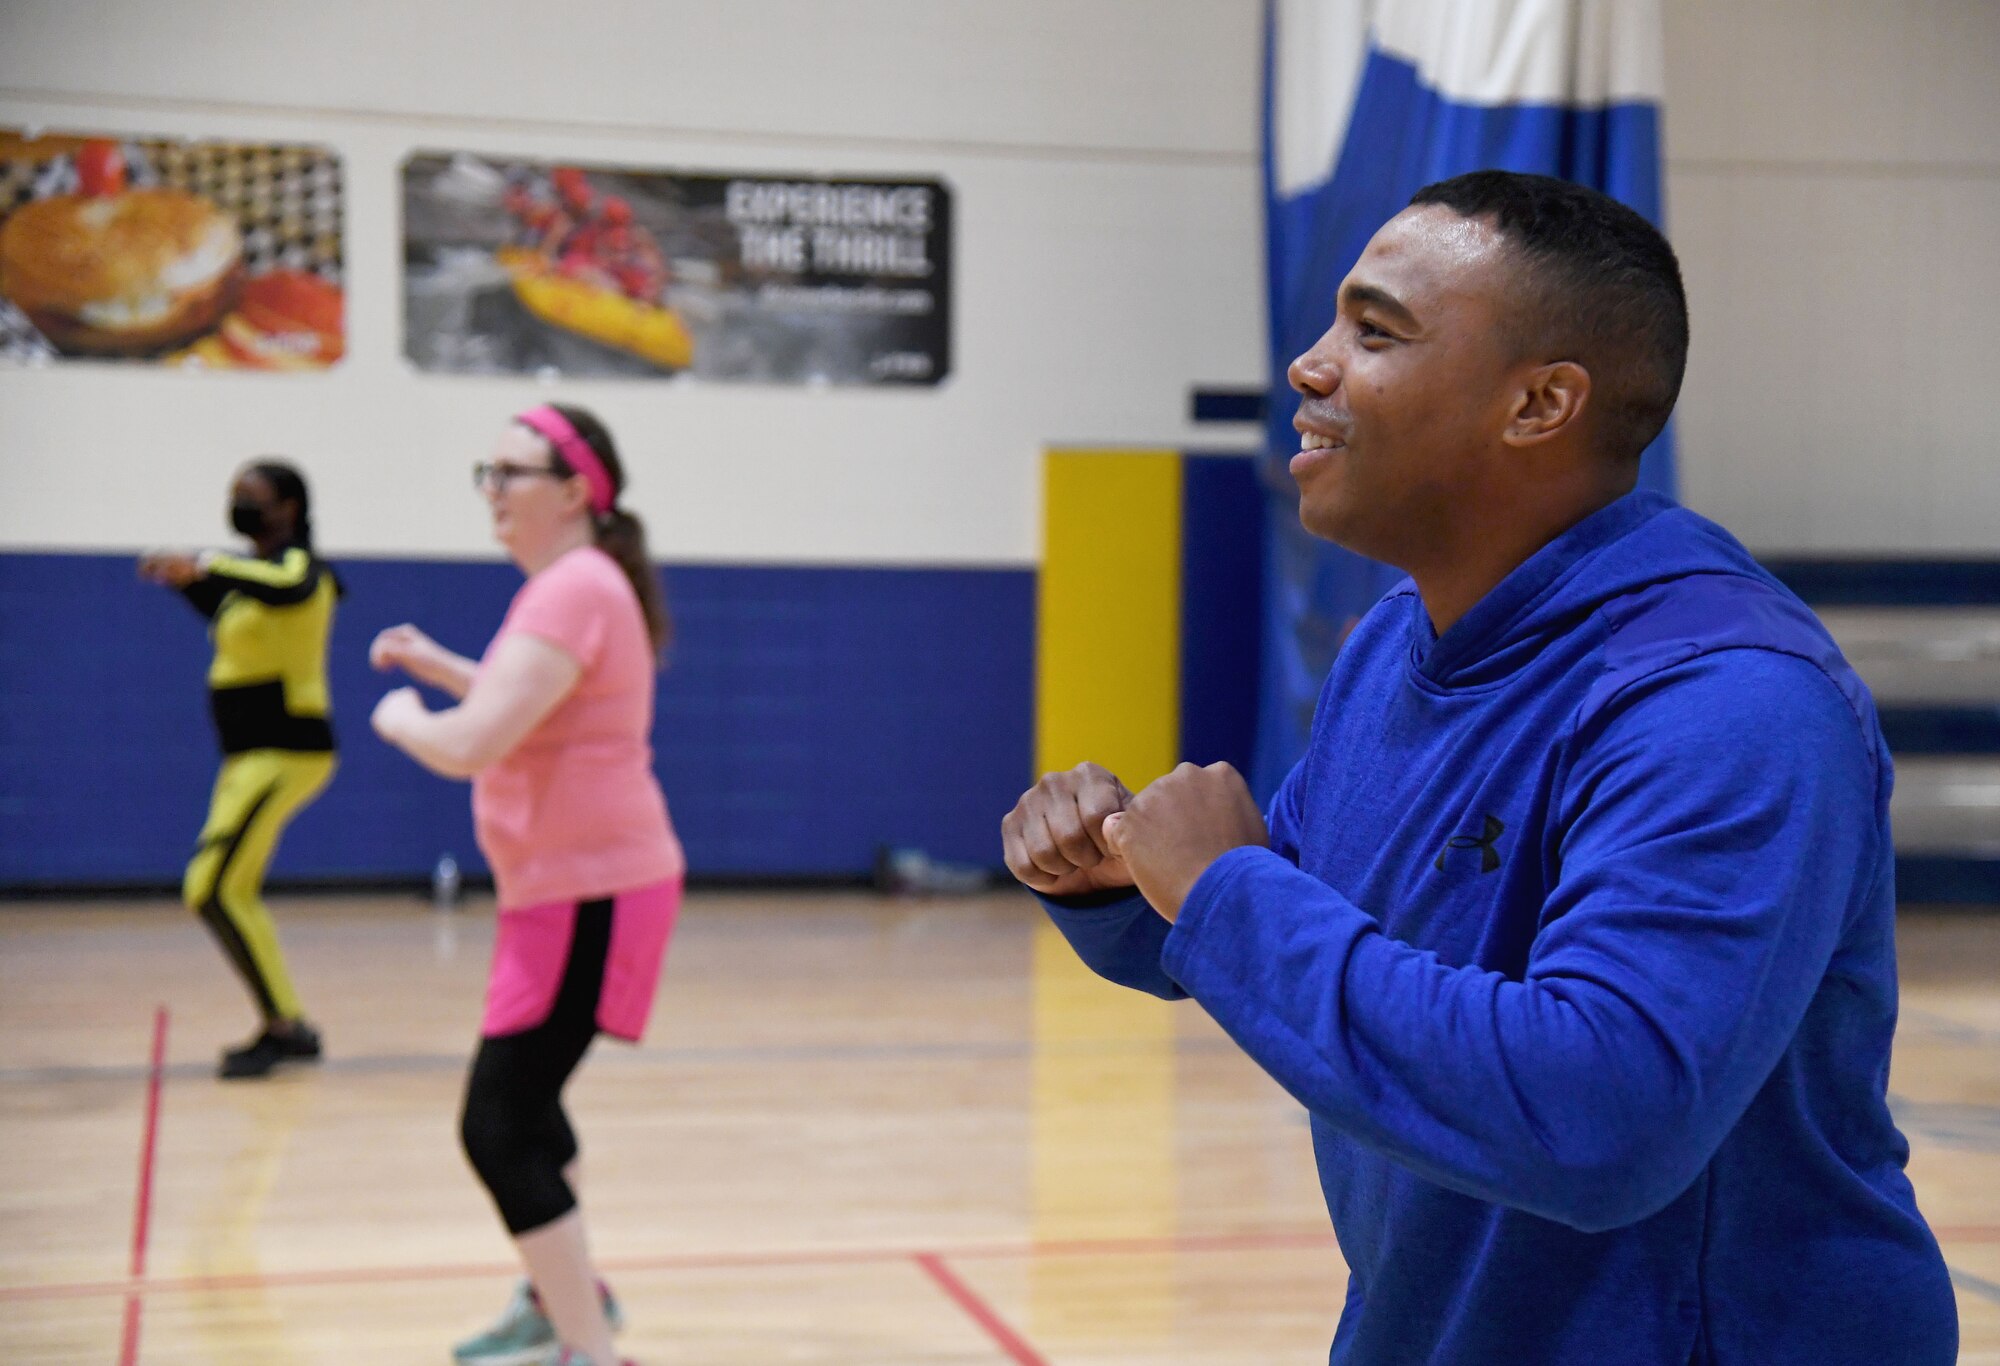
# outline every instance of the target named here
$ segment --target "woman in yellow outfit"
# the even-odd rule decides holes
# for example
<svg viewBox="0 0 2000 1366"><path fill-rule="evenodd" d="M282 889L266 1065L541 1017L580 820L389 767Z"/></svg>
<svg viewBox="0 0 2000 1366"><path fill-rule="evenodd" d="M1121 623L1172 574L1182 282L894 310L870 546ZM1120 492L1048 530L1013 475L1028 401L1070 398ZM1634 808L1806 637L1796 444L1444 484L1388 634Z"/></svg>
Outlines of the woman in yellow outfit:
<svg viewBox="0 0 2000 1366"><path fill-rule="evenodd" d="M287 822L327 785L336 765L325 664L327 644L340 586L334 572L313 554L308 487L291 465L269 459L246 466L233 481L231 526L254 543L254 555L156 553L141 557L140 576L177 589L210 621L215 653L208 674L212 712L224 756L200 840L183 882L183 901L207 923L254 997L265 1024L257 1038L222 1055L219 1073L224 1078L263 1077L279 1064L320 1059L321 1039L305 1019L261 891L265 874Z"/></svg>

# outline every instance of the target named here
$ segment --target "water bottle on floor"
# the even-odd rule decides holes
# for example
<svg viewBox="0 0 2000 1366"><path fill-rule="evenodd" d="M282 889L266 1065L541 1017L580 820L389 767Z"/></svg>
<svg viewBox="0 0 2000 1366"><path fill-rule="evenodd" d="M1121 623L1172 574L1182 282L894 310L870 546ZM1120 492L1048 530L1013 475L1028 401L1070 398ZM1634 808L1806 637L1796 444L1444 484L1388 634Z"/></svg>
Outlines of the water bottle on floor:
<svg viewBox="0 0 2000 1366"><path fill-rule="evenodd" d="M461 874L455 859L449 852L440 856L434 870L432 882L432 905L435 910L454 910L458 906L461 888Z"/></svg>

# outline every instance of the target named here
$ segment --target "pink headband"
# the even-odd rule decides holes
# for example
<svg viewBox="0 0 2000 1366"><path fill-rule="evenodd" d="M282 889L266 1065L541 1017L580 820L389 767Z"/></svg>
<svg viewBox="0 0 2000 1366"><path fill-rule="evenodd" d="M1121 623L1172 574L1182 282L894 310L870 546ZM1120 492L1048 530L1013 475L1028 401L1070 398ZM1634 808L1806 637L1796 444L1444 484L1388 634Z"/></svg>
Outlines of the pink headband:
<svg viewBox="0 0 2000 1366"><path fill-rule="evenodd" d="M583 477L589 486L591 508L600 517L612 511L616 493L614 483L602 459L564 416L554 407L543 405L519 414L514 420L544 437L575 473Z"/></svg>

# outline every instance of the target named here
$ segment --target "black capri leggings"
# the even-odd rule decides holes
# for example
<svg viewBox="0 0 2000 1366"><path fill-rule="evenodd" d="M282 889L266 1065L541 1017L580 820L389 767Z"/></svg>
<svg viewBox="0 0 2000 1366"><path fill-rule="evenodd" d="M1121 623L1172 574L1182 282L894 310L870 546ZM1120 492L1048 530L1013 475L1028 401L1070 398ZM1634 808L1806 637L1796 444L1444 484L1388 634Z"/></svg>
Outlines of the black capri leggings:
<svg viewBox="0 0 2000 1366"><path fill-rule="evenodd" d="M608 899L581 903L564 973L549 1017L542 1024L515 1034L483 1039L470 1069L460 1124L462 1146L512 1236L528 1233L566 1215L577 1203L562 1170L579 1152L577 1140L561 1104L561 1092L597 1033L596 1014L609 947L612 901Z"/></svg>

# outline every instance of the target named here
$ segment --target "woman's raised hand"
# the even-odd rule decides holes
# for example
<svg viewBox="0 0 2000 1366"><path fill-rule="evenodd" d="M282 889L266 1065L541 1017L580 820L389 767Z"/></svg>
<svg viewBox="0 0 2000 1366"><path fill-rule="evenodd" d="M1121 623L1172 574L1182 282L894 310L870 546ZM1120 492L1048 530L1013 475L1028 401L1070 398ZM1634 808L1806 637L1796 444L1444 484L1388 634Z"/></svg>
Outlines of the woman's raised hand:
<svg viewBox="0 0 2000 1366"><path fill-rule="evenodd" d="M151 551L140 556L137 567L139 576L147 581L174 588L182 588L203 576L197 556L185 552Z"/></svg>
<svg viewBox="0 0 2000 1366"><path fill-rule="evenodd" d="M374 637L369 649L369 663L380 672L399 668L416 674L416 664L426 653L438 651L436 643L417 627L407 622L383 629Z"/></svg>

